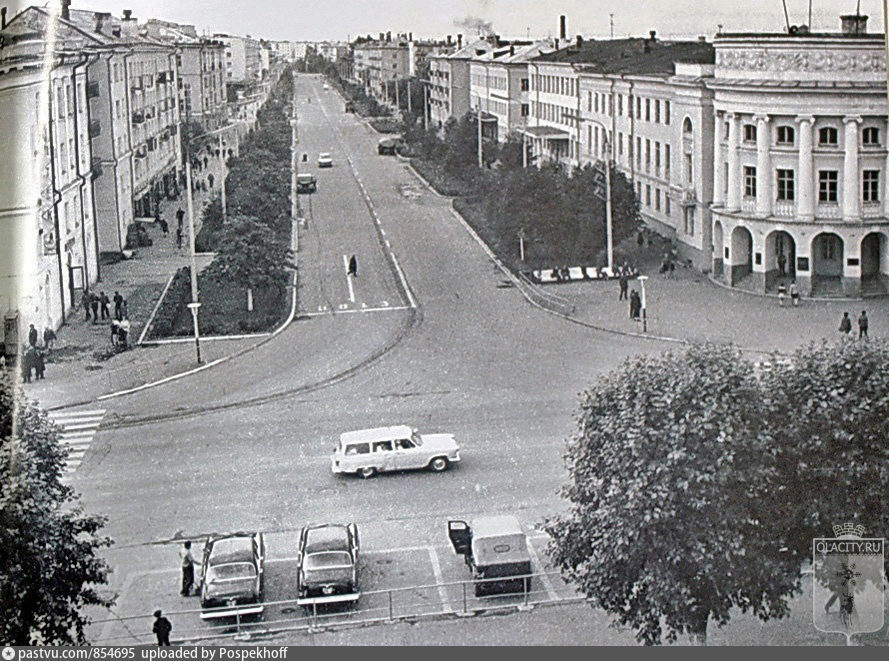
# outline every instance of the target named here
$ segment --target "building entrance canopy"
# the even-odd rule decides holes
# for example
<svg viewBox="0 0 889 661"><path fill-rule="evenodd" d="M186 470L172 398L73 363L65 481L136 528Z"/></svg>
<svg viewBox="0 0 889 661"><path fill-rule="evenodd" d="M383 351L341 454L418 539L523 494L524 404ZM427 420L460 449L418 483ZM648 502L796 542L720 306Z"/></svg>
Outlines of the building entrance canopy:
<svg viewBox="0 0 889 661"><path fill-rule="evenodd" d="M552 140L568 140L570 136L568 132L564 130L546 126L539 126L537 127L529 127L522 129L522 132L532 138Z"/></svg>

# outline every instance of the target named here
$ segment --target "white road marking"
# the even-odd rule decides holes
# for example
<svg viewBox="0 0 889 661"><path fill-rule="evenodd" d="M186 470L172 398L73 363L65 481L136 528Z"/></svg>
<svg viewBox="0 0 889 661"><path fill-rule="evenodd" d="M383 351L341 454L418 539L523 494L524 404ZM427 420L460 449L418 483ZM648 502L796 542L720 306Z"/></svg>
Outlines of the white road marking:
<svg viewBox="0 0 889 661"><path fill-rule="evenodd" d="M534 565L532 572L538 573L541 580L547 593L548 598L552 601L557 601L560 599L553 586L548 576L544 573L545 570L536 551L533 547L529 539L526 538L526 543L528 551L533 561Z"/></svg>
<svg viewBox="0 0 889 661"><path fill-rule="evenodd" d="M344 303L339 305L339 310L342 311L346 310L348 308L348 304L347 304Z"/></svg>
<svg viewBox="0 0 889 661"><path fill-rule="evenodd" d="M349 259L347 255L343 255L343 259L346 272L346 276L349 292L350 301L354 303L355 301L354 291L352 282L352 278L349 272ZM342 304L339 308L343 309Z"/></svg>
<svg viewBox="0 0 889 661"><path fill-rule="evenodd" d="M313 317L329 315L333 315L357 313L385 312L407 310L412 308L409 306L402 306L392 307L385 304L381 307L371 308L360 308L337 310L332 311L328 310L311 313L307 313L303 316L309 317Z"/></svg>
<svg viewBox="0 0 889 661"><path fill-rule="evenodd" d="M390 249L390 255L395 266L399 277L402 283L403 288L409 300L410 308L417 308L417 305L409 288L402 270L394 254Z"/></svg>
<svg viewBox="0 0 889 661"><path fill-rule="evenodd" d="M439 595L446 613L454 612L449 599L443 577L437 552L433 546L426 546L428 551L434 574L436 583L438 586Z"/></svg>
<svg viewBox="0 0 889 661"><path fill-rule="evenodd" d="M74 472L81 463L100 425L106 409L49 412L48 416L52 422L61 428L59 439L60 445L68 449L68 456L65 463L65 472Z"/></svg>

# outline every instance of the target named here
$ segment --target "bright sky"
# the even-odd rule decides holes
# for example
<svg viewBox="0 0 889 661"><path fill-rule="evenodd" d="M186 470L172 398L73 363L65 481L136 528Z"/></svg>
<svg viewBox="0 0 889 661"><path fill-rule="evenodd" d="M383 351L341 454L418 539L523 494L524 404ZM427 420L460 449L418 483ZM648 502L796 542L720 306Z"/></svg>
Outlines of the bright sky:
<svg viewBox="0 0 889 661"><path fill-rule="evenodd" d="M660 36L715 34L720 23L725 31L781 31L785 24L782 0L741 0L737 2L722 0L248 0L74 0L72 6L80 9L109 11L120 17L123 9L132 9L137 19L158 18L195 25L199 31L221 32L273 39L308 40L342 40L362 34L385 32L412 32L417 37L442 37L448 34L474 35L476 30L465 25L480 22L491 23L494 32L504 37L544 37L558 34L559 15L566 15L568 36L607 37L609 33L609 14L613 14L615 36L644 35L654 28ZM869 32L882 30L882 0L789 0L785 0L791 24L806 24L810 3L812 7L812 28L817 31L839 31L839 14L854 13L859 1L861 14L870 15ZM24 0L10 0L13 8ZM45 4L46 0L37 0L36 4Z"/></svg>

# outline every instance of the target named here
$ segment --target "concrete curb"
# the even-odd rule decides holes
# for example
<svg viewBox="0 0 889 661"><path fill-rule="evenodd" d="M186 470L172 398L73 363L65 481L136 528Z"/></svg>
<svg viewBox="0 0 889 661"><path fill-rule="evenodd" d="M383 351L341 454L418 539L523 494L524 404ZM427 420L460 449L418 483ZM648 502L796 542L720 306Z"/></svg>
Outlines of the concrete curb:
<svg viewBox="0 0 889 661"><path fill-rule="evenodd" d="M854 298L848 297L811 297L800 296L800 301L821 302L836 302L840 303L845 302L850 303L857 302L864 303L876 299L889 299L889 294L875 294L875 295L864 297L859 296ZM770 293L759 293L739 288L732 287L714 278L711 273L707 273L707 278L713 284L729 291L736 292L759 298L772 298L777 299L779 295ZM788 295L787 300L790 300Z"/></svg>

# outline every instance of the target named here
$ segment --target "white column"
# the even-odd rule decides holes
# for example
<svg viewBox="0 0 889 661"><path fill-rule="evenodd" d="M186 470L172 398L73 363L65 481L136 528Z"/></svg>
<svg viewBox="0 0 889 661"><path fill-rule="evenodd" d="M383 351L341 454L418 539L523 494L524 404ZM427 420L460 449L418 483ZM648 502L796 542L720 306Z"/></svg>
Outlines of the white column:
<svg viewBox="0 0 889 661"><path fill-rule="evenodd" d="M757 122L757 175L756 214L761 217L766 217L772 214L772 200L771 185L772 179L770 149L770 140L771 142L769 119L767 115L759 114L753 117Z"/></svg>
<svg viewBox="0 0 889 661"><path fill-rule="evenodd" d="M848 221L860 219L859 188L859 125L862 117L854 116L848 116L843 119L845 126L844 150L843 195L842 203L843 207L843 219Z"/></svg>
<svg viewBox="0 0 889 661"><path fill-rule="evenodd" d="M714 178L713 201L714 206L725 206L725 164L722 149L723 123L722 114L718 111L714 111Z"/></svg>
<svg viewBox="0 0 889 661"><path fill-rule="evenodd" d="M814 219L814 180L812 147L813 143L813 130L814 116L798 116L796 120L798 127L798 166L796 176L797 217L801 220L810 221Z"/></svg>
<svg viewBox="0 0 889 661"><path fill-rule="evenodd" d="M889 177L889 154L888 152L883 173L881 177L882 185L880 193L883 197L884 216L889 217L889 195L886 194L889 192L889 186L886 185L889 180L887 177ZM885 129L884 131L884 135L889 135Z"/></svg>
<svg viewBox="0 0 889 661"><path fill-rule="evenodd" d="M726 116L729 122L728 168L728 192L726 204L727 210L736 211L740 209L741 185L739 148L740 136L740 118L734 113L728 113Z"/></svg>

